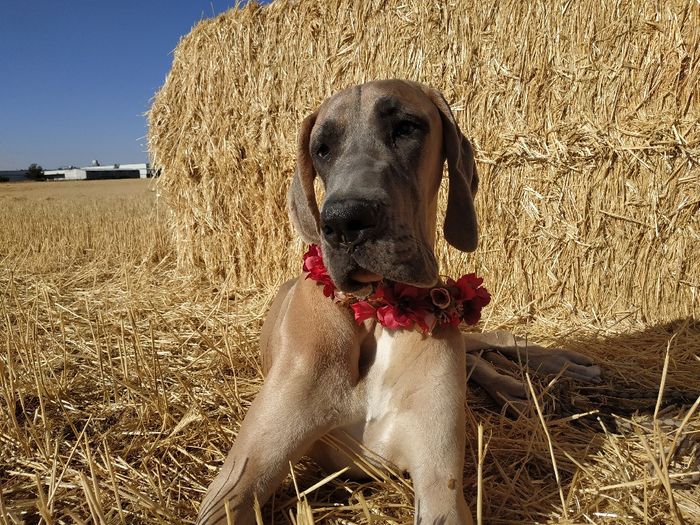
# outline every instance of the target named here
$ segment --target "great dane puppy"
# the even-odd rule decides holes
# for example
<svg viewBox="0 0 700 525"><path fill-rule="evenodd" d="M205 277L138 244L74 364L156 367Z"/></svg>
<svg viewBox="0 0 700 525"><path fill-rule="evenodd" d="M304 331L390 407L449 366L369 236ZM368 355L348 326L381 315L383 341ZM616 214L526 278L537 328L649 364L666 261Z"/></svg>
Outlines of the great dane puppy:
<svg viewBox="0 0 700 525"><path fill-rule="evenodd" d="M323 287L303 276L282 285L263 326L260 343L266 380L247 414L222 469L209 488L199 513L198 523L253 523L253 501L265 502L288 472L289 464L307 453L331 471L350 465L352 473L360 474L347 453L348 449L374 463L379 458L410 474L415 492L415 524L469 524L473 521L463 494L467 361L473 379L500 401L526 399L523 383L498 371L471 351L495 348L494 359L520 361L541 372L558 373L588 381L597 381L601 371L591 360L575 352L528 346L508 333L466 334L448 325L427 336L415 330L390 330L371 319L357 325L350 309L324 296ZM321 245L327 269L336 287L346 294L364 294L372 283L383 279L423 287L434 286L439 277L434 252L438 190L446 158L450 185L443 233L447 242L462 251L473 251L477 245L477 221L474 204L478 181L471 145L460 131L446 101L438 91L414 82L387 79L350 87L329 98L302 123L298 141L297 169L288 194L289 214L303 240ZM325 186L325 198L319 211L313 187L317 175ZM329 433L343 446L331 446L319 440Z"/></svg>

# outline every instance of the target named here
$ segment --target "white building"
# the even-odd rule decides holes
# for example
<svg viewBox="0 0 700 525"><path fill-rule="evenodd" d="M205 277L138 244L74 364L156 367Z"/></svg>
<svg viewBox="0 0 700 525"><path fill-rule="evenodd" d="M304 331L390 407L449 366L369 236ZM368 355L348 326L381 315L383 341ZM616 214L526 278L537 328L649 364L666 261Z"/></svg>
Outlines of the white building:
<svg viewBox="0 0 700 525"><path fill-rule="evenodd" d="M44 175L47 179L58 180L83 180L106 179L129 178L147 178L153 175L150 165L146 163L139 163L135 164L116 164L103 166L97 165L79 168L70 168L54 170L45 170Z"/></svg>

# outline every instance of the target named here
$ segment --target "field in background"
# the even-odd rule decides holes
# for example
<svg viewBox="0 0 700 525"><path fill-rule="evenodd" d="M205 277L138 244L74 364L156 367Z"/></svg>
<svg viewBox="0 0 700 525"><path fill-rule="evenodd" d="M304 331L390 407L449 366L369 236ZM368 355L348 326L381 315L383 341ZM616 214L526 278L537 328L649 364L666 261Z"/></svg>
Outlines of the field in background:
<svg viewBox="0 0 700 525"><path fill-rule="evenodd" d="M4 260L4 267L23 271L34 270L41 273L62 268L71 271L81 266L87 271L93 263L106 266L136 261L146 257L149 250L162 250L164 239L162 216L148 214L154 209L155 195L152 182L145 180L109 180L111 181L34 182L0 185L0 222L3 226L0 238L0 260Z"/></svg>
<svg viewBox="0 0 700 525"><path fill-rule="evenodd" d="M245 412L261 384L256 336L274 288L223 295L209 284L178 272L167 237L166 222L150 181L106 181L0 187L0 218L5 226L0 237L0 523L192 523L205 488L221 464ZM470 392L465 483L467 500L476 509L477 425L484 425L487 446L483 455L483 523L628 523L676 523L683 516L688 524L700 520L698 477L698 418L689 407L698 395L700 331L694 319L652 326L629 324L606 329L564 326L544 318L525 325L489 311L484 328L506 326L541 341L585 351L605 364L607 378L603 386L586 389L560 381L534 384L550 437L545 432L534 407L517 418L506 417L476 389ZM333 480L308 495L316 523L411 523L413 497L409 481L377 469L374 479L362 484ZM289 479L263 514L275 513L276 523L287 523L298 502ZM299 491L311 487L324 475L304 461L295 469ZM652 417L667 348L671 356L660 415Z"/></svg>

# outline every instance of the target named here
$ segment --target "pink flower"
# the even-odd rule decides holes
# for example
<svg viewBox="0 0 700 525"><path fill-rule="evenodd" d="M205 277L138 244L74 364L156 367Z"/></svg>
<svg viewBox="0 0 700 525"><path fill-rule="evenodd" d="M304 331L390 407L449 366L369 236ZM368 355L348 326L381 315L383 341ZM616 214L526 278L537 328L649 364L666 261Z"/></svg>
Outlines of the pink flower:
<svg viewBox="0 0 700 525"><path fill-rule="evenodd" d="M446 279L448 284L430 289L394 282L381 282L377 284L373 294L363 300L349 296L350 300L345 302L353 311L355 321L359 324L368 319L376 319L384 326L390 329L413 328L416 324L424 333L431 334L436 327L445 326L457 326L462 321L474 325L481 319L481 309L491 301L490 293L482 286L483 280L473 273L462 276L458 280ZM336 299L336 287L328 273L324 263L320 246L310 245L304 256L303 268L309 278L323 285L323 294L327 297Z"/></svg>
<svg viewBox="0 0 700 525"><path fill-rule="evenodd" d="M453 309L450 313L445 313L444 317L441 315L441 323L444 324L455 327L461 323L462 319L457 309Z"/></svg>
<svg viewBox="0 0 700 525"><path fill-rule="evenodd" d="M375 298L385 305L377 308L377 317L382 325L391 328L411 328L415 322L426 333L432 328L426 323L427 316L433 312L428 289L413 286L401 283L393 283L393 285L380 284L375 293Z"/></svg>
<svg viewBox="0 0 700 525"><path fill-rule="evenodd" d="M308 251L303 256L303 269L311 275L314 276L318 276L327 273L322 257L322 254L319 246L313 244L310 245Z"/></svg>
<svg viewBox="0 0 700 525"><path fill-rule="evenodd" d="M359 301L350 305L354 313L354 317L357 324L361 324L364 320L376 317L377 313L377 309L373 306L367 301Z"/></svg>
<svg viewBox="0 0 700 525"><path fill-rule="evenodd" d="M304 271L308 272L307 279L311 279L320 283L323 285L323 295L330 298L335 298L335 293L336 287L329 275L323 261L321 248L313 243L303 257L303 267Z"/></svg>
<svg viewBox="0 0 700 525"><path fill-rule="evenodd" d="M384 326L391 329L408 328L412 328L414 324L414 320L406 314L400 312L399 308L389 305L385 305L377 309L377 317L380 323Z"/></svg>

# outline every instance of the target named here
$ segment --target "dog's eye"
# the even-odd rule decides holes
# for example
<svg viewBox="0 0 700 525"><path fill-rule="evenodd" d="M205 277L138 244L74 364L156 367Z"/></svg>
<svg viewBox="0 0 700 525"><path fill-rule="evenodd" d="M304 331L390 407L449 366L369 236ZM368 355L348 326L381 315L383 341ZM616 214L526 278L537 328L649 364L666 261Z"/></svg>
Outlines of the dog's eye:
<svg viewBox="0 0 700 525"><path fill-rule="evenodd" d="M321 144L317 147L316 151L316 155L320 158L324 160L328 158L330 154L330 148L325 144Z"/></svg>
<svg viewBox="0 0 700 525"><path fill-rule="evenodd" d="M417 128L416 124L408 120L402 120L395 125L393 130L393 134L394 138L399 138L408 136L412 134Z"/></svg>

